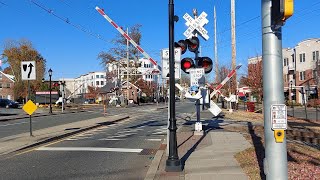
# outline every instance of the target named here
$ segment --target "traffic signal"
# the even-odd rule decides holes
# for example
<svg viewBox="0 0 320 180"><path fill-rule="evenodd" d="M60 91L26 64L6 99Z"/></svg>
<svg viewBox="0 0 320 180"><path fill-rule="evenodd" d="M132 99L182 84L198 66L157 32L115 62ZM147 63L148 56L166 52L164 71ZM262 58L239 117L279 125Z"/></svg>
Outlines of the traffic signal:
<svg viewBox="0 0 320 180"><path fill-rule="evenodd" d="M274 25L283 24L283 22L287 20L287 19L293 15L294 9L294 4L293 0L272 0L272 10L271 14L272 22Z"/></svg>
<svg viewBox="0 0 320 180"><path fill-rule="evenodd" d="M188 39L186 39L186 43L187 41L189 51L197 53L198 50L200 45L199 38L194 36L192 38Z"/></svg>
<svg viewBox="0 0 320 180"><path fill-rule="evenodd" d="M195 66L193 60L190 58L183 58L181 61L181 68L185 73L189 74L189 70Z"/></svg>
<svg viewBox="0 0 320 180"><path fill-rule="evenodd" d="M196 59L197 63L199 68L204 68L204 70L206 74L211 72L213 67L213 63L211 59L208 57L200 57Z"/></svg>
<svg viewBox="0 0 320 180"><path fill-rule="evenodd" d="M186 52L187 48L187 42L184 40L180 40L177 42L175 42L175 47L177 48L181 48L181 54L184 54Z"/></svg>
<svg viewBox="0 0 320 180"><path fill-rule="evenodd" d="M197 52L198 50L200 45L199 40L199 38L194 36L195 37L189 38L191 39L180 40L177 42L175 42L175 47L177 48L181 48L181 54L184 54L186 52L187 48L188 48L190 52L198 53Z"/></svg>

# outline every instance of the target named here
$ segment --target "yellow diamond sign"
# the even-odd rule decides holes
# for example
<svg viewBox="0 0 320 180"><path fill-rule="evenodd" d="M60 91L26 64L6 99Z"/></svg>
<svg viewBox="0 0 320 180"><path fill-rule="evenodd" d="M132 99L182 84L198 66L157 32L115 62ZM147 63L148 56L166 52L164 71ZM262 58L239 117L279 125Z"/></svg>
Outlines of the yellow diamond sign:
<svg viewBox="0 0 320 180"><path fill-rule="evenodd" d="M22 108L27 114L31 115L36 111L37 107L30 99Z"/></svg>

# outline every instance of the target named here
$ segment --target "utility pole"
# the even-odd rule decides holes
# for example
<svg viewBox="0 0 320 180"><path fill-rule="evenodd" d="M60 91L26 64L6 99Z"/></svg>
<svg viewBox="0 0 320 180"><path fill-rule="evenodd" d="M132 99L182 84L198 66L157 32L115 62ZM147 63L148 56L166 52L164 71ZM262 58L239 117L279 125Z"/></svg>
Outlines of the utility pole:
<svg viewBox="0 0 320 180"><path fill-rule="evenodd" d="M235 0L231 0L231 36L232 40L231 44L232 48L232 65L231 69L235 69L236 65L236 39L235 22ZM231 94L234 93L236 94L236 88L237 78L236 74L232 77L231 82Z"/></svg>
<svg viewBox="0 0 320 180"><path fill-rule="evenodd" d="M127 55L127 106L129 103L129 41L127 38L127 51L126 49L127 53L126 52ZM127 32L126 32L128 35L128 29L127 27Z"/></svg>
<svg viewBox="0 0 320 180"><path fill-rule="evenodd" d="M273 0L261 0L262 39L263 76L263 94L264 99L263 103L264 107L264 124L265 146L264 172L267 180L288 180L287 156L285 128L281 129L273 129L273 118L275 122L275 117L279 115L276 113L271 116L272 108L275 105L284 105L283 77L282 56L282 33L281 26L276 26L279 22L274 19L272 14L272 10L275 11L276 4L272 4ZM279 18L281 23L285 18ZM285 112L284 117L287 118L286 111Z"/></svg>
<svg viewBox="0 0 320 180"><path fill-rule="evenodd" d="M214 7L214 46L215 62L215 82L218 83L219 81L219 69L218 58L217 43L217 25L216 10L215 5Z"/></svg>

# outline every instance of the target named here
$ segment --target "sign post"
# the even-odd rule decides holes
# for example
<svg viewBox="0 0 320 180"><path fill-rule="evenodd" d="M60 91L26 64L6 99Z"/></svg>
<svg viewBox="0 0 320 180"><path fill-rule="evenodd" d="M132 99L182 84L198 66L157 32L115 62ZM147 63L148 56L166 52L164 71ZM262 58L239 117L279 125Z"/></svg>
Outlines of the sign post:
<svg viewBox="0 0 320 180"><path fill-rule="evenodd" d="M30 92L30 80L36 80L36 70L35 61L22 61L21 64L21 72L22 80L27 80L28 82L28 96L27 98L28 102L23 106L23 110L27 113L29 114L29 118L30 136L33 136L32 131L32 120L31 116L33 112L37 109L36 105L29 99L31 99Z"/></svg>

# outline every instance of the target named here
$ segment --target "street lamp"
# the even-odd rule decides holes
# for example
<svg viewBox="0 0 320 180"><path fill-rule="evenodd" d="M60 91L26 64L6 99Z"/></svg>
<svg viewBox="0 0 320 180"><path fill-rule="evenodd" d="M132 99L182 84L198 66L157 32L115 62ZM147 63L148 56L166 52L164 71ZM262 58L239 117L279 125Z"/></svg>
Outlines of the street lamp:
<svg viewBox="0 0 320 180"><path fill-rule="evenodd" d="M290 84L291 90L290 94L291 98L291 105L293 116L294 118L294 112L293 99L293 89L292 91L293 82L294 81L290 80Z"/></svg>
<svg viewBox="0 0 320 180"><path fill-rule="evenodd" d="M50 99L49 103L50 101L49 108L49 113L52 114L52 102L51 98L52 84L51 79L52 75L52 71L53 72L51 68L48 70L49 76L49 84L50 82L49 87L50 95L49 99L50 97L49 101Z"/></svg>

